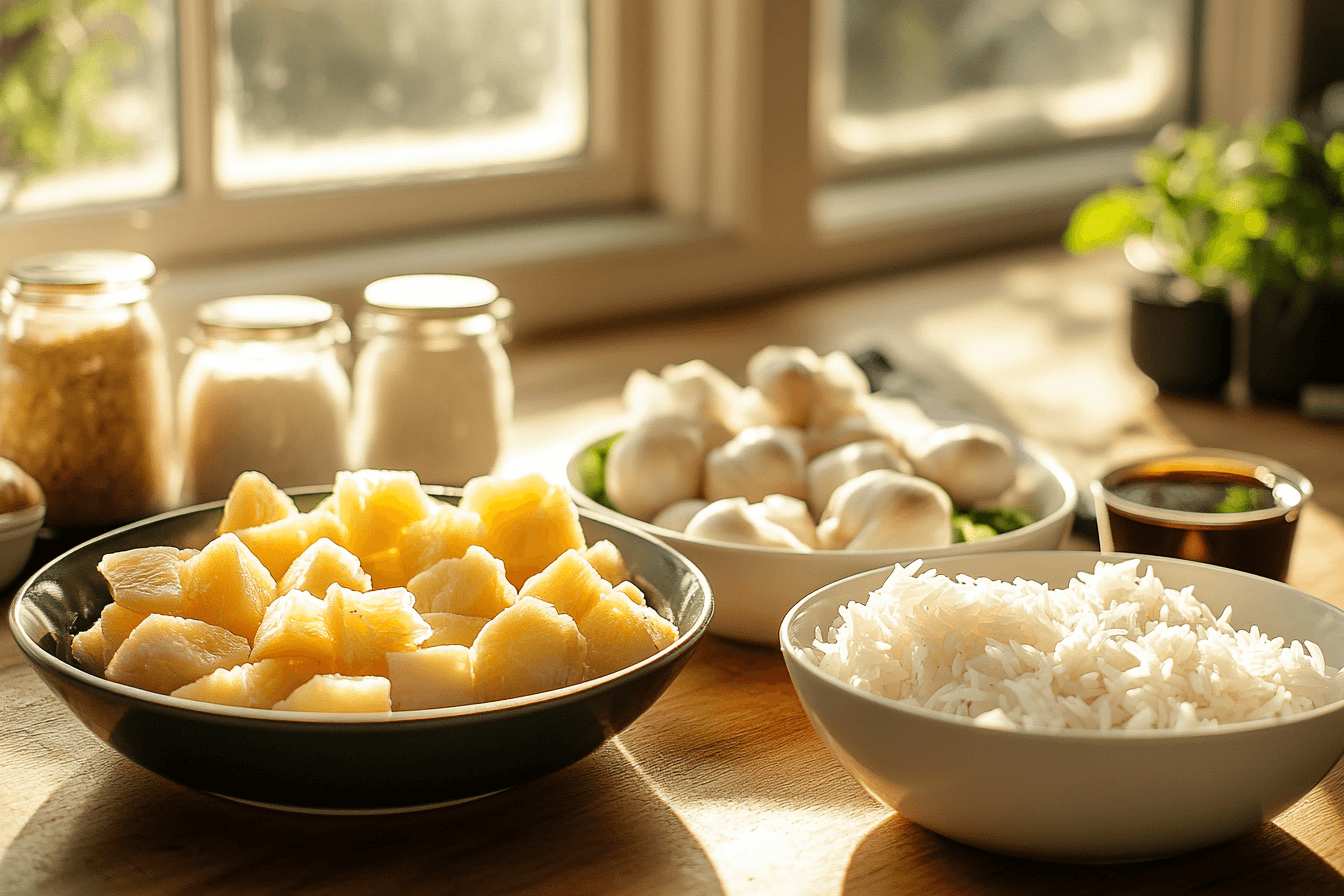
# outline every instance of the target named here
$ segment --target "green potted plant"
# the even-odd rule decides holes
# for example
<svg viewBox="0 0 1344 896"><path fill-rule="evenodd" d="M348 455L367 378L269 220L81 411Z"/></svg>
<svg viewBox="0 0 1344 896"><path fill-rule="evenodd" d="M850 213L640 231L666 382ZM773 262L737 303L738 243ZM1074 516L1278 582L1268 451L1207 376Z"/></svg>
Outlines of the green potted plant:
<svg viewBox="0 0 1344 896"><path fill-rule="evenodd" d="M1064 236L1065 247L1078 253L1136 238L1148 239L1173 272L1162 299L1171 305L1189 305L1210 319L1209 302L1226 310L1228 290L1241 287L1250 297L1248 379L1252 398L1295 404L1302 385L1310 380L1344 380L1332 349L1344 320L1340 311L1344 269L1344 136L1336 135L1318 146L1299 123L1288 119L1270 126L1249 125L1239 129L1213 124L1198 127L1168 126L1134 160L1138 185L1112 188L1088 198L1076 209ZM1209 348L1190 337L1184 347L1171 320L1141 331L1146 317L1138 295L1132 340L1141 369L1143 353L1156 347L1169 364L1178 358L1199 356ZM1211 332L1209 339L1227 338Z"/></svg>

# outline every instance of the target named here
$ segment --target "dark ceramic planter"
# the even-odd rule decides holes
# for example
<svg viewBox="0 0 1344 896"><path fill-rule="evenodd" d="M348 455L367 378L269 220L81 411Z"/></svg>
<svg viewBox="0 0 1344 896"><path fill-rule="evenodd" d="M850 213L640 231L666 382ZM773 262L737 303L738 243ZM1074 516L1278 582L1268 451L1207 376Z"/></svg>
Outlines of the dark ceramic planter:
<svg viewBox="0 0 1344 896"><path fill-rule="evenodd" d="M1344 383L1344 290L1337 287L1308 286L1297 290L1281 287L1268 287L1257 294L1251 305L1249 328L1248 385L1251 397L1260 402L1298 406L1303 386L1309 383Z"/></svg>
<svg viewBox="0 0 1344 896"><path fill-rule="evenodd" d="M1162 393L1211 396L1220 395L1228 380L1232 365L1232 316L1221 292L1186 302L1174 300L1160 282L1131 288L1130 347L1136 366L1154 381Z"/></svg>

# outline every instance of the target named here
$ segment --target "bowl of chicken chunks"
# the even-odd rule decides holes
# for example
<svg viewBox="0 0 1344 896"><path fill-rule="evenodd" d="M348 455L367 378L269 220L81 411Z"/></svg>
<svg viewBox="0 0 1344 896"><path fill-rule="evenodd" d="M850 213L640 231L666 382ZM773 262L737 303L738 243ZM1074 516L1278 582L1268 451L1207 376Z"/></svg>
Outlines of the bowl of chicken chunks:
<svg viewBox="0 0 1344 896"><path fill-rule="evenodd" d="M1059 549L1070 532L1078 493L1072 476L1046 450L981 421L932 419L914 402L870 392L867 376L844 351L821 355L805 346L766 346L750 358L742 384L702 360L693 360L654 372L635 369L624 387L625 418L608 434L578 448L566 469L571 492L579 506L643 529L682 552L705 573L715 594L714 635L751 643L776 646L783 617L802 597L841 578L896 563L991 551Z"/></svg>
<svg viewBox="0 0 1344 896"><path fill-rule="evenodd" d="M547 775L588 756L650 708L688 661L713 612L706 578L682 554L635 528L577 507L563 486L534 473L515 478L477 477L460 489L423 485L408 471L359 470L339 473L332 487L281 491L259 472L239 475L227 500L169 512L102 535L53 560L24 585L10 608L10 629L29 663L91 733L145 768L184 785L243 802L306 812L381 813L429 808L474 799Z"/></svg>

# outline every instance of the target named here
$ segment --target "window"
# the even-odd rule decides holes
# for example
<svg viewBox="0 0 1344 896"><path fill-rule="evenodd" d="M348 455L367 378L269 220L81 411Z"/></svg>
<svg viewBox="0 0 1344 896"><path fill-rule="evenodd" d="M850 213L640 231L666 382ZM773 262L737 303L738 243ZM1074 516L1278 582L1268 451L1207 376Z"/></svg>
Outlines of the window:
<svg viewBox="0 0 1344 896"><path fill-rule="evenodd" d="M1271 101L1295 64L1288 0L1268 20L1256 4L1163 0L391 0L23 0L0 11L0 266L37 252L79 246L116 246L144 251L170 273L160 293L181 306L226 294L293 291L353 304L365 283L387 274L432 270L477 274L497 281L515 302L519 331L771 290L1018 241L1056 238L1074 202L1126 173L1132 153L1162 122L1185 115L1192 95L1209 93L1194 66L1220 72L1219 115L1238 113L1243 94ZM18 135L43 132L23 108L16 74L47 90L64 135L101 133L104 152L68 155L38 171L39 153ZM91 47L80 59L23 55L37 41L67 52Z"/></svg>

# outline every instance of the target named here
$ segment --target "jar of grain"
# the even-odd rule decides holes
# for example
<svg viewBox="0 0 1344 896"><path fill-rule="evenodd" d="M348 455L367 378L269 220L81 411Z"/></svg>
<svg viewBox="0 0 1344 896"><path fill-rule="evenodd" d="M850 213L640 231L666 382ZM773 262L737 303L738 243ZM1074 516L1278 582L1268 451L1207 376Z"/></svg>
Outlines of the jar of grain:
<svg viewBox="0 0 1344 896"><path fill-rule="evenodd" d="M512 420L514 389L509 359L503 347L513 306L489 281L469 276L431 274L395 276L374 282L365 289L365 304L356 317L356 335L360 348L354 365L350 456L353 466L414 471L425 484L460 485L473 477L492 472L501 455Z"/></svg>
<svg viewBox="0 0 1344 896"><path fill-rule="evenodd" d="M224 499L238 474L258 470L282 488L333 483L337 472L346 468L346 445L350 383L338 352L350 335L338 308L314 297L283 295L254 295L225 298L205 303L198 309L194 346L179 384L178 410L184 468L183 495L188 503Z"/></svg>
<svg viewBox="0 0 1344 896"><path fill-rule="evenodd" d="M47 498L47 524L54 527L102 526L125 522L168 509L176 499L176 462L173 451L170 377L163 330L149 299L156 266L144 255L125 251L83 250L45 255L25 260L11 270L0 293L0 311L4 328L0 348L0 454L12 459L37 479Z"/></svg>

